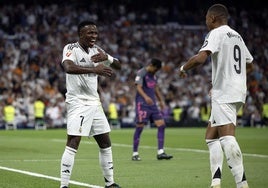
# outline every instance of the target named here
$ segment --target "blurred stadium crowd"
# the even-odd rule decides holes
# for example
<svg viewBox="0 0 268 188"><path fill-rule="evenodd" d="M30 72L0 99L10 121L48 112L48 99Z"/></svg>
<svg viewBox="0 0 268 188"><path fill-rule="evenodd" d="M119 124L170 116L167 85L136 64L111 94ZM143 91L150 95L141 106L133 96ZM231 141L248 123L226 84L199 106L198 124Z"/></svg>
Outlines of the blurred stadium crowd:
<svg viewBox="0 0 268 188"><path fill-rule="evenodd" d="M145 8L136 9L138 5L126 3L113 4L108 1L93 1L92 3L84 4L75 3L57 4L50 3L41 5L35 4L0 4L0 120L4 126L4 108L11 105L15 111L13 121L17 126L26 127L33 127L36 119L43 117L48 127L64 127L66 110L64 102L65 86L65 74L60 65L62 56L63 45L77 40L77 25L81 20L90 19L97 23L99 30L99 40L96 42L113 56L119 58L122 62L122 70L116 73L116 77L112 79L100 77L100 91L104 109L109 119L118 121L123 126L133 126L134 113L134 102L135 92L134 79L136 71L149 62L150 58L157 57L165 62L163 69L159 74L159 84L162 89L168 108L163 112L166 120L171 126L198 125L207 118L206 109L209 109L210 100L208 96L211 76L211 66L209 61L204 66L192 71L187 79L180 79L177 74L177 68L187 59L198 51L201 46L207 31L205 25L205 12L207 7L194 10L184 10L176 6L164 5L159 6L155 5ZM241 126L258 126L264 123L265 116L267 122L268 88L268 63L267 9L260 11L252 9L246 10L229 7L231 16L230 25L241 33L254 58L255 69L248 77L248 89L247 103L239 115ZM45 110L43 116L37 117L35 105L39 99L45 104Z"/></svg>

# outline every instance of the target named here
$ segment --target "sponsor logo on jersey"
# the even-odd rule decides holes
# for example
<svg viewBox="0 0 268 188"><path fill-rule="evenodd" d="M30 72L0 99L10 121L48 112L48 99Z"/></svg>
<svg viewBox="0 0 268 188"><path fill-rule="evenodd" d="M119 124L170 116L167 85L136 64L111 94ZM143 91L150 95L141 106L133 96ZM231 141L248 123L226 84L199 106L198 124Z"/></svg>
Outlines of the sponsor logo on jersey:
<svg viewBox="0 0 268 188"><path fill-rule="evenodd" d="M83 58L79 61L81 62L85 62L87 61Z"/></svg>
<svg viewBox="0 0 268 188"><path fill-rule="evenodd" d="M136 76L135 80L136 82L140 80L140 76Z"/></svg>
<svg viewBox="0 0 268 188"><path fill-rule="evenodd" d="M68 51L66 54L67 58L68 57L72 54L71 51Z"/></svg>

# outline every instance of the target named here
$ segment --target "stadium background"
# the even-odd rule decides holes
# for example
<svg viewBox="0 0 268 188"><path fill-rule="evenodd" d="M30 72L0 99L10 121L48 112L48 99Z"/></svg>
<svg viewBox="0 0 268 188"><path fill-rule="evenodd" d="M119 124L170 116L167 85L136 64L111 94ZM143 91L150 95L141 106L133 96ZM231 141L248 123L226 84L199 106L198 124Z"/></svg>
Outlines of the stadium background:
<svg viewBox="0 0 268 188"><path fill-rule="evenodd" d="M268 70L267 61L268 57L267 28L267 8L263 6L262 1L254 1L254 5L247 1L242 3L238 1L204 1L199 0L177 1L173 0L147 2L139 0L89 1L76 1L72 0L60 1L12 1L0 0L0 106L1 110L0 117L2 128L4 124L2 110L7 103L12 104L16 110L15 123L24 128L32 126L34 119L33 102L40 98L46 105L46 120L48 127L64 127L65 111L64 99L65 87L65 76L60 66L63 46L67 43L77 41L76 26L79 21L86 19L95 20L99 27L100 35L98 42L103 48L122 61L123 67L114 80L100 78L101 94L104 108L107 113L111 102L115 102L118 109L118 118L125 127L133 126L134 106L134 97L135 91L133 84L135 73L138 69L146 64L151 57L159 57L164 61L165 65L159 77L160 84L169 108L163 113L170 126L201 126L206 125L200 116L193 116L209 105L208 93L210 78L210 65L208 61L204 67L191 71L191 77L184 80L178 78L175 69L199 49L207 32L205 25L205 12L210 5L216 2L223 3L228 6L231 17L229 22L231 26L241 33L255 60L255 69L248 77L248 86L249 90L246 104L240 122L244 126L258 126L264 122L263 108L268 102ZM179 121L174 121L174 109L179 107L183 110Z"/></svg>

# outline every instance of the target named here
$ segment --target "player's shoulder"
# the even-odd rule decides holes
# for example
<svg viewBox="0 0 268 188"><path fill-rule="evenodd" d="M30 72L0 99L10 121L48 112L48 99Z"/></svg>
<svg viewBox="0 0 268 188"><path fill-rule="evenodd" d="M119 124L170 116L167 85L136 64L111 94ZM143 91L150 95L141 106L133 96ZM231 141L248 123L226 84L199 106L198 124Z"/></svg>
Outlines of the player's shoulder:
<svg viewBox="0 0 268 188"><path fill-rule="evenodd" d="M222 26L214 30L218 33L221 34L233 35L240 36L240 34L234 29L227 25L223 25L225 26Z"/></svg>
<svg viewBox="0 0 268 188"><path fill-rule="evenodd" d="M100 50L104 51L99 45L95 44L94 44L92 48L100 49Z"/></svg>
<svg viewBox="0 0 268 188"><path fill-rule="evenodd" d="M224 31L224 33L225 37L233 40L243 42L243 39L239 32L238 32L234 29L230 27Z"/></svg>
<svg viewBox="0 0 268 188"><path fill-rule="evenodd" d="M221 35L231 30L231 28L230 27L226 25L222 25L222 26L215 28L214 29L210 31L209 35Z"/></svg>
<svg viewBox="0 0 268 188"><path fill-rule="evenodd" d="M239 33L227 25L222 25L224 26L221 26L212 30L208 33L207 38L210 38L213 42L215 39L219 39L220 41L225 40L226 36L227 37L229 38L234 36L239 37L241 37Z"/></svg>
<svg viewBox="0 0 268 188"><path fill-rule="evenodd" d="M72 50L80 48L79 44L76 42L74 43L70 43L66 44L64 48L68 50Z"/></svg>
<svg viewBox="0 0 268 188"><path fill-rule="evenodd" d="M144 67L140 69L137 71L138 76L139 75L145 75L147 72L145 68Z"/></svg>

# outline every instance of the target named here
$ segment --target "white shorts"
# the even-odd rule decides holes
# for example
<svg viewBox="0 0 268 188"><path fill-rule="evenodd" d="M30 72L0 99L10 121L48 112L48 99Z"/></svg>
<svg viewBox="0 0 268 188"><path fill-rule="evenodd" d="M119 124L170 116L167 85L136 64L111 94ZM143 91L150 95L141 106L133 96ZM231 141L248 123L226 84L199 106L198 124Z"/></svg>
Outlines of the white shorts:
<svg viewBox="0 0 268 188"><path fill-rule="evenodd" d="M228 124L232 123L236 126L237 117L237 113L240 108L243 104L242 102L232 103L218 103L217 101L213 100L212 103L211 114L209 120L211 123L211 127L219 126Z"/></svg>
<svg viewBox="0 0 268 188"><path fill-rule="evenodd" d="M86 136L92 136L101 134L106 133L111 131L110 126L101 105L85 105L77 103L73 104L71 104L67 103L67 134L69 135Z"/></svg>

